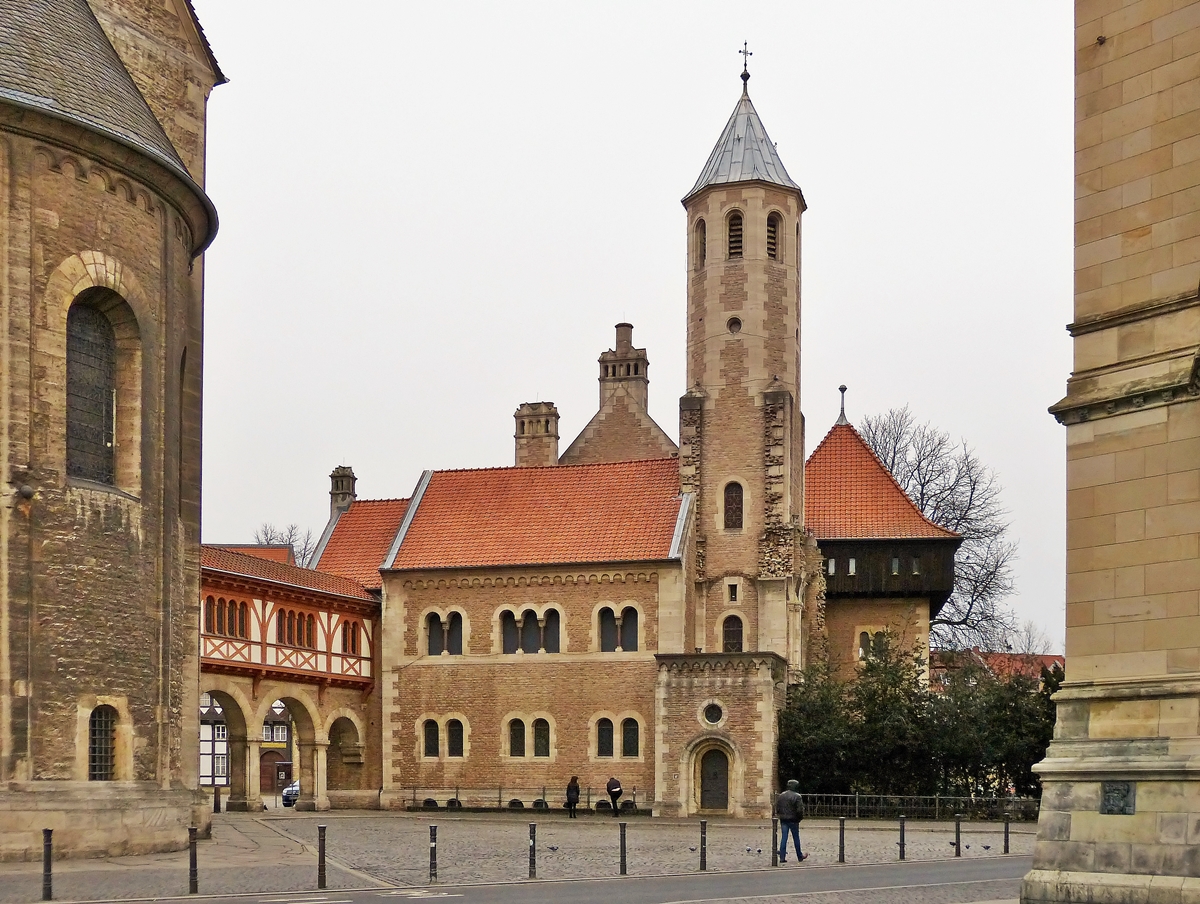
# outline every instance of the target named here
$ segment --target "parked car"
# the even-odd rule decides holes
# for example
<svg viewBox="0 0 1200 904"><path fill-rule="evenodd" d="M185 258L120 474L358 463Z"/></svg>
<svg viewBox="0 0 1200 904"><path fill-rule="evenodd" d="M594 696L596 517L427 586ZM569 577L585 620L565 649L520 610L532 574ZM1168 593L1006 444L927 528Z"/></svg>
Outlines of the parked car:
<svg viewBox="0 0 1200 904"><path fill-rule="evenodd" d="M282 792L282 802L283 806L288 807L294 806L299 796L300 790L300 784L298 780L288 785Z"/></svg>

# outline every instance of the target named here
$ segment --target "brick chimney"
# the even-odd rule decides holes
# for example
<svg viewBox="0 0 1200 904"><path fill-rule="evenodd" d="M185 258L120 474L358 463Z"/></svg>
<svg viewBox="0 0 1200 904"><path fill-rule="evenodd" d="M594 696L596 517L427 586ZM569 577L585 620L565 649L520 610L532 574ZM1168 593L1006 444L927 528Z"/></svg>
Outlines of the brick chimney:
<svg viewBox="0 0 1200 904"><path fill-rule="evenodd" d="M331 500L331 506L330 513L332 518L348 510L352 503L356 498L355 488L356 478L351 467L342 465L335 468L330 474L331 484L330 496Z"/></svg>
<svg viewBox="0 0 1200 904"><path fill-rule="evenodd" d="M558 464L558 432L559 414L553 402L528 402L520 405L515 414L515 463L517 467L552 466Z"/></svg>
<svg viewBox="0 0 1200 904"><path fill-rule="evenodd" d="M638 401L642 408L646 408L648 403L648 361L645 349L634 348L632 340L633 325L619 322L616 326L616 348L603 352L599 358L600 372L600 407L604 406L609 395L619 384L623 384L631 396Z"/></svg>

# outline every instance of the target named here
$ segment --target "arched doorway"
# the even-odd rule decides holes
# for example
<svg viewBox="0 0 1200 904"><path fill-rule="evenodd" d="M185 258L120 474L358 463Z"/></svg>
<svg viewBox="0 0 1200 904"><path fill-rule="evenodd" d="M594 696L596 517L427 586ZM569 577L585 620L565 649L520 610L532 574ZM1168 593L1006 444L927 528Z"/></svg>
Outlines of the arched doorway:
<svg viewBox="0 0 1200 904"><path fill-rule="evenodd" d="M729 759L726 753L718 748L711 748L703 753L700 762L700 809L705 810L727 810L729 802Z"/></svg>
<svg viewBox="0 0 1200 904"><path fill-rule="evenodd" d="M335 720L329 730L329 745L327 759L327 785L330 790L360 790L363 779L363 749L356 726L349 718L342 716Z"/></svg>
<svg viewBox="0 0 1200 904"><path fill-rule="evenodd" d="M282 792L287 783L286 781L280 783L277 779L277 765L281 762L286 762L287 760L284 754L276 750L267 750L262 753L260 759L260 787L265 795L269 795L273 798L277 794Z"/></svg>
<svg viewBox="0 0 1200 904"><path fill-rule="evenodd" d="M213 688L201 693L200 730L200 777L202 786L211 789L215 786L225 798L225 809L244 812L248 807L247 754L248 749L247 718L238 700L227 692Z"/></svg>

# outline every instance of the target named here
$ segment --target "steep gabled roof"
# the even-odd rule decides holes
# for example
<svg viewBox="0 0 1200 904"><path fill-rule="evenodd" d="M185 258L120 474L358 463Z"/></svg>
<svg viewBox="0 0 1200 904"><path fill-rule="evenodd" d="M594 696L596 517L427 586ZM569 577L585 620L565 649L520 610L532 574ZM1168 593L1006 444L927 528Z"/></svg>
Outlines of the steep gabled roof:
<svg viewBox="0 0 1200 904"><path fill-rule="evenodd" d="M677 554L675 539L683 501L680 494L677 458L565 466L505 468L429 472L423 477L390 567L396 569L413 569L667 560Z"/></svg>
<svg viewBox="0 0 1200 904"><path fill-rule="evenodd" d="M853 427L840 419L818 446L805 464L805 524L818 539L956 539L958 535L935 524L923 515Z"/></svg>
<svg viewBox="0 0 1200 904"><path fill-rule="evenodd" d="M215 84L220 85L229 82L217 60L194 7L192 0L184 0L185 7L189 15L197 37L203 50L208 63L215 77Z"/></svg>
<svg viewBox="0 0 1200 904"><path fill-rule="evenodd" d="M735 109L710 155L695 184L684 200L713 185L751 181L763 181L800 191L799 187L789 176L747 93L744 89Z"/></svg>
<svg viewBox="0 0 1200 904"><path fill-rule="evenodd" d="M202 545L201 550L201 569L298 587L324 593L370 601L376 600L360 583L341 577L236 552L218 546Z"/></svg>
<svg viewBox="0 0 1200 904"><path fill-rule="evenodd" d="M72 121L136 148L191 181L187 170L154 114L134 83L85 0L0 0L0 100Z"/></svg>
<svg viewBox="0 0 1200 904"><path fill-rule="evenodd" d="M382 584L379 570L398 531L409 503L408 499L356 500L338 518L328 539L311 567L323 572L340 575L356 581L369 588L379 588Z"/></svg>

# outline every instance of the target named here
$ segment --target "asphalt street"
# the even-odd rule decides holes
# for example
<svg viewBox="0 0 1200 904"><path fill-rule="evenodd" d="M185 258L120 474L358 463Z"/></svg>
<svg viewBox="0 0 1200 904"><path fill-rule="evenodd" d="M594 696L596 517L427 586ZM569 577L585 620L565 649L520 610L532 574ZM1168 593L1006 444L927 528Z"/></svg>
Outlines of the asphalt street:
<svg viewBox="0 0 1200 904"><path fill-rule="evenodd" d="M171 900L201 902L237 900L246 904L387 904L387 900L453 900L454 904L545 904L564 901L583 904L695 904L723 901L742 901L760 904L815 902L822 904L953 904L1010 902L1018 897L1021 878L1031 867L1031 858L1022 855L989 859L909 862L856 866L791 866L775 869L671 876L539 881L504 884L328 890L324 892L176 898Z"/></svg>

